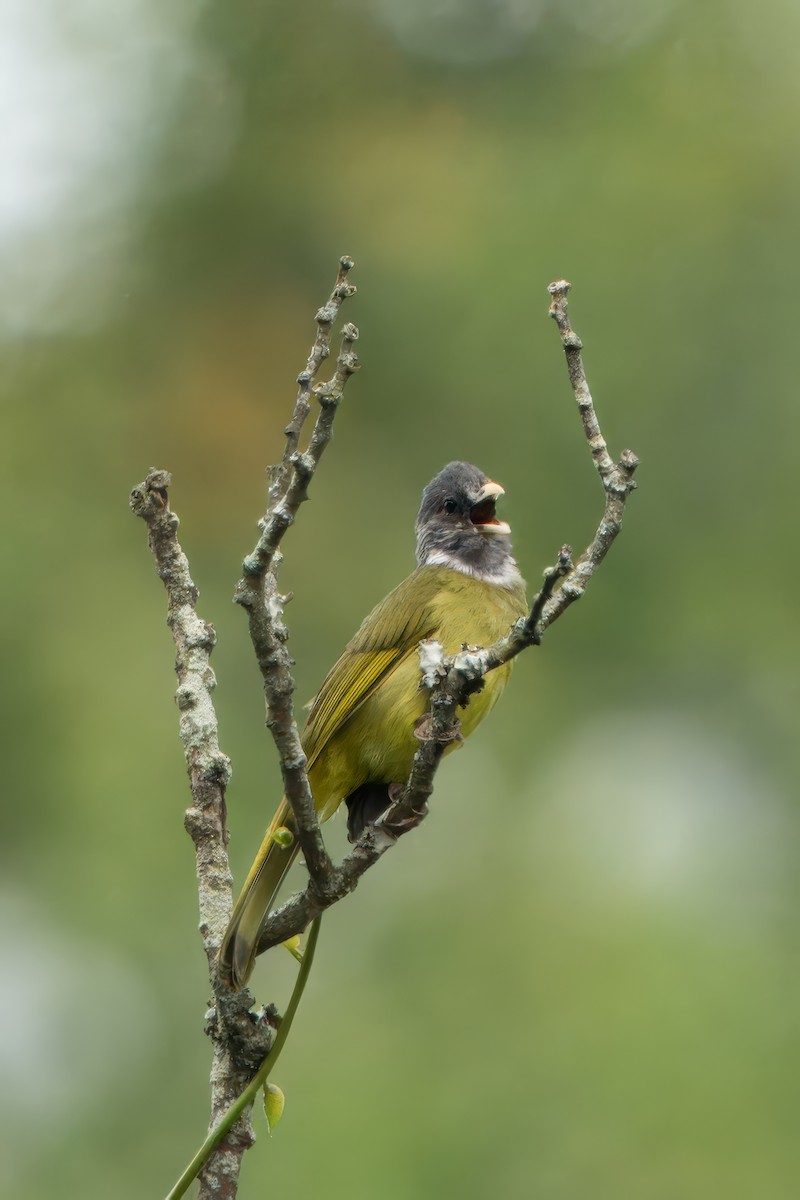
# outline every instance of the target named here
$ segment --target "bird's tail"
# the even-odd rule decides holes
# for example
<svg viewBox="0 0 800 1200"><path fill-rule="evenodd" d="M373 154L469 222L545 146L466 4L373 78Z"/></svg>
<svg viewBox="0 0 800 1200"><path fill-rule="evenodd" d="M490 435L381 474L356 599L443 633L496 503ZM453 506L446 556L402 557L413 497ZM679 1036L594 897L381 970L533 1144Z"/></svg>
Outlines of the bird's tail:
<svg viewBox="0 0 800 1200"><path fill-rule="evenodd" d="M221 976L237 991L246 985L257 954L261 928L278 890L298 851L297 836L289 847L282 846L274 838L275 832L282 826L294 832L293 821L288 803L284 797L267 831L235 906L219 952L219 968Z"/></svg>

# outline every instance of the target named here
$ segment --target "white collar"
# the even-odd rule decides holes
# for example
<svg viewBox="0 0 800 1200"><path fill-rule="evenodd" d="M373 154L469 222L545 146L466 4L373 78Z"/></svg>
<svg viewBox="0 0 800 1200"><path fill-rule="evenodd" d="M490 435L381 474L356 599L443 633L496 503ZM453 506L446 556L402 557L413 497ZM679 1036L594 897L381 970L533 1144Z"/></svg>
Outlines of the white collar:
<svg viewBox="0 0 800 1200"><path fill-rule="evenodd" d="M521 576L515 560L509 556L505 561L500 570L494 572L477 569L455 555L442 550L435 550L428 555L423 565L428 566L443 566L487 583L506 588L510 588L522 582Z"/></svg>

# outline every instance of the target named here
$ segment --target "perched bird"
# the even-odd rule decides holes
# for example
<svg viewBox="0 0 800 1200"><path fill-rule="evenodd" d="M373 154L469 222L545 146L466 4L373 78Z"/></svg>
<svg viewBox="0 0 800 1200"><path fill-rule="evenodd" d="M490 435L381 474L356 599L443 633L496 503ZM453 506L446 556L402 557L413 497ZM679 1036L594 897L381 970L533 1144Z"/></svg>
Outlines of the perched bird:
<svg viewBox="0 0 800 1200"><path fill-rule="evenodd" d="M312 704L302 736L312 794L321 821L329 818L344 801L348 809L348 832L351 842L390 806L389 787L406 781L417 744L414 726L425 710L428 696L420 686L419 641L433 637L448 654L457 651L463 643L488 647L527 611L525 586L511 552L509 526L496 517L495 504L505 490L472 465L454 461L438 473L424 490L416 522L416 569L369 614L323 683ZM236 904L220 950L220 973L236 990L246 983L258 952L260 932L279 887L299 848L296 840L285 848L273 836L282 825L293 831L292 813L285 798L271 823ZM467 737L494 705L504 688L511 670L511 662L487 674L484 688L459 713L462 737Z"/></svg>

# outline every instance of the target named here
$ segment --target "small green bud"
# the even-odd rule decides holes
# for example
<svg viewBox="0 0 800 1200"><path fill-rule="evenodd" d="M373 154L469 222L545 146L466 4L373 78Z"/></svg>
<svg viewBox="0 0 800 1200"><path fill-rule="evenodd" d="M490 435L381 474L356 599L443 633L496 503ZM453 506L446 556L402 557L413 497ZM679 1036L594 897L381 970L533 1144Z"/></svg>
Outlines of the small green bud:
<svg viewBox="0 0 800 1200"><path fill-rule="evenodd" d="M291 830L284 826L280 826L272 833L272 840L278 845L283 848L288 848L292 846L294 842L294 836Z"/></svg>
<svg viewBox="0 0 800 1200"><path fill-rule="evenodd" d="M300 949L301 940L299 935L294 935L294 936L284 941L282 944L298 962L302 962L303 955Z"/></svg>
<svg viewBox="0 0 800 1200"><path fill-rule="evenodd" d="M264 1109L267 1122L270 1133L280 1120L285 1106L285 1097L281 1088L274 1084L268 1082L264 1087Z"/></svg>

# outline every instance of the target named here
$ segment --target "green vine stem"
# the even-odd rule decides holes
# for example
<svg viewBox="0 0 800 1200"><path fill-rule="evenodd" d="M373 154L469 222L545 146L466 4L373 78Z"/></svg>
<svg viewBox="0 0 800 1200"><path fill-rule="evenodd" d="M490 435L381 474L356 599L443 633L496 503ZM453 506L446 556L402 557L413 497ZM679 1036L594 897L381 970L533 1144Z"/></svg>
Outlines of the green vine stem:
<svg viewBox="0 0 800 1200"><path fill-rule="evenodd" d="M287 1039L310 973L322 918L318 916L313 922L290 1000L278 1030L271 1050L248 1085L210 1133L165 1199L176 1200L184 1195L192 1182L197 1176L211 1153L255 1099L259 1091L265 1084L280 1054Z"/></svg>

